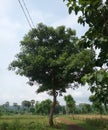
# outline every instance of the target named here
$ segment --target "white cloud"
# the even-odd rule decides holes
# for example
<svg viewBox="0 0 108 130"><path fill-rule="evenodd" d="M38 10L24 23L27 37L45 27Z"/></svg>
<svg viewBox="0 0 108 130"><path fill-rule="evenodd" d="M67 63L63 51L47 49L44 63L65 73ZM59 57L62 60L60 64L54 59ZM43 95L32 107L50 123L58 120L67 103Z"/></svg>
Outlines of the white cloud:
<svg viewBox="0 0 108 130"><path fill-rule="evenodd" d="M1 41L0 44L12 44L12 41L16 41L17 37L17 33L19 32L17 32L20 28L21 30L21 25L18 23L13 22L6 18L4 18L0 20L0 37Z"/></svg>
<svg viewBox="0 0 108 130"><path fill-rule="evenodd" d="M67 27L71 27L76 25L77 23L77 17L74 15L70 15L66 17L65 17L60 20L58 20L54 23L53 24L54 28L55 27L62 25L66 25Z"/></svg>
<svg viewBox="0 0 108 130"><path fill-rule="evenodd" d="M77 36L80 37L83 35L85 35L83 34L87 31L88 27L87 25L83 26L77 23L78 17L79 16L77 16L73 14L74 15L69 15L59 20L56 21L51 25L55 27L62 25L65 25L66 27L70 27L74 30L76 30Z"/></svg>
<svg viewBox="0 0 108 130"><path fill-rule="evenodd" d="M8 9L11 9L11 4L13 0L7 0L9 1L5 0L1 0L0 3L0 13L1 11L0 15L3 15L5 13L6 13L10 10ZM3 14L2 14L2 13L3 13Z"/></svg>

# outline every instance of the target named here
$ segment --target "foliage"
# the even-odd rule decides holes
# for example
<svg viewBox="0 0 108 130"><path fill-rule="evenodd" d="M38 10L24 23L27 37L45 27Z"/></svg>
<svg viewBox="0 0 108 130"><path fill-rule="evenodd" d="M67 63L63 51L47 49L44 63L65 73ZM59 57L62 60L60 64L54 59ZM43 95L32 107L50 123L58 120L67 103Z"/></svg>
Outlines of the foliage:
<svg viewBox="0 0 108 130"><path fill-rule="evenodd" d="M33 99L29 102L31 102L31 107L33 108L35 104L35 100Z"/></svg>
<svg viewBox="0 0 108 130"><path fill-rule="evenodd" d="M67 114L74 113L76 105L75 106L75 101L71 95L66 95L68 96L64 96L64 100L66 101L66 110Z"/></svg>
<svg viewBox="0 0 108 130"><path fill-rule="evenodd" d="M59 102L57 101L55 109L54 114L58 115L59 114L66 114L65 106L61 106Z"/></svg>
<svg viewBox="0 0 108 130"><path fill-rule="evenodd" d="M21 51L20 53L16 55L16 60L15 60L10 64L9 69L14 70L15 70L17 74L23 75L29 78L29 84L32 85L35 81L40 84L39 85L37 92L41 92L50 90L54 89L59 90L60 94L61 92L65 92L65 88L67 88L69 83L71 83L75 81L77 82L81 77L85 73L82 71L86 70L87 72L90 71L90 69L93 65L92 60L94 58L93 51L91 50L80 50L80 49L77 44L78 39L75 35L75 31L69 28L67 29L63 26L61 26L55 29L52 27L46 27L48 26L42 24L38 24L37 28L32 30L24 37L23 41L21 41ZM88 65L91 65L91 67L88 67ZM89 68L88 71L87 70L86 68ZM79 75L78 77L78 73L80 73ZM88 64L84 64L87 63L88 61ZM75 74L73 73L76 72Z"/></svg>
<svg viewBox="0 0 108 130"><path fill-rule="evenodd" d="M36 106L36 112L35 110L36 114L44 115L48 115L50 113L50 109L52 101L49 99L45 99L47 100L43 100L40 104L39 102Z"/></svg>
<svg viewBox="0 0 108 130"><path fill-rule="evenodd" d="M28 112L30 108L31 104L31 102L26 100L25 100L23 101L22 102L22 106L24 111Z"/></svg>
<svg viewBox="0 0 108 130"><path fill-rule="evenodd" d="M92 112L92 106L90 104L84 103L80 103L79 105L80 113L85 114L93 113Z"/></svg>
<svg viewBox="0 0 108 130"><path fill-rule="evenodd" d="M78 19L78 23L83 24L83 25L87 24L89 25L89 29L88 30L83 37L82 37L80 42L83 47L91 47L96 46L94 47L100 49L100 52L97 61L97 66L101 66L104 64L102 63L107 63L108 55L108 50L107 46L108 40L108 14L107 16L108 8L108 1L106 0L105 1L101 0L90 1L90 0L64 0L62 1L67 1L67 5L69 9L69 13L72 13L73 10L77 16L79 13Z"/></svg>
<svg viewBox="0 0 108 130"><path fill-rule="evenodd" d="M106 69L102 69L100 70L98 72L98 70L91 74L89 74L85 76L84 76L82 80L86 82L88 82L89 86L90 84L90 88L91 92L95 95L91 96L94 97L90 100L93 102L96 102L94 101L99 102L97 103L102 105L103 103L105 106L106 111L107 111L108 97L108 71Z"/></svg>
<svg viewBox="0 0 108 130"><path fill-rule="evenodd" d="M103 109L102 102L101 103L100 98L98 98L94 95L91 95L89 98L89 99L92 103L94 109L94 113L95 111L100 113L101 115L103 113Z"/></svg>

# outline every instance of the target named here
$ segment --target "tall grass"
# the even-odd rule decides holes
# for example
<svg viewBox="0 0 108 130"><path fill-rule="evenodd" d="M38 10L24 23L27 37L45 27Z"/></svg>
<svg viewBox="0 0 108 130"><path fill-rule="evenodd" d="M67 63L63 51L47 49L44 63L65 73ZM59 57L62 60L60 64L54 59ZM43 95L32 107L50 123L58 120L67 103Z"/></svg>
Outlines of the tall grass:
<svg viewBox="0 0 108 130"><path fill-rule="evenodd" d="M106 115L103 116L97 115L76 115L75 114L74 119L73 121L72 116L69 116L68 119L69 119L73 122L83 127L87 130L108 130L108 115L104 116Z"/></svg>
<svg viewBox="0 0 108 130"><path fill-rule="evenodd" d="M55 123L57 127L52 128L50 127L49 126L48 121L48 117L42 116L25 115L22 116L20 115L18 116L2 116L0 119L0 130L58 130L58 128L59 126L59 129L64 130L65 128L61 125L60 124L58 125L55 121Z"/></svg>

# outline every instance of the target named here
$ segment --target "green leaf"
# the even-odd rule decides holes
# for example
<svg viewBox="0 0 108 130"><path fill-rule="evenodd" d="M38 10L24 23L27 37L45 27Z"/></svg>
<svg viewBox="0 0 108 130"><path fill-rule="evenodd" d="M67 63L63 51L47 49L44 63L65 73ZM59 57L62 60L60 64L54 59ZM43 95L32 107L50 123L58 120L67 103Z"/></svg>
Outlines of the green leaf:
<svg viewBox="0 0 108 130"><path fill-rule="evenodd" d="M95 89L94 87L91 87L90 90L92 93L96 90Z"/></svg>
<svg viewBox="0 0 108 130"><path fill-rule="evenodd" d="M104 75L100 73L98 74L97 75L97 81L102 82L102 81L104 77Z"/></svg>
<svg viewBox="0 0 108 130"><path fill-rule="evenodd" d="M70 15L73 9L72 5L71 8L70 6L68 12L69 10L69 13Z"/></svg>
<svg viewBox="0 0 108 130"><path fill-rule="evenodd" d="M75 8L75 14L77 15L80 9L77 5Z"/></svg>
<svg viewBox="0 0 108 130"><path fill-rule="evenodd" d="M108 72L106 72L106 78L108 78Z"/></svg>

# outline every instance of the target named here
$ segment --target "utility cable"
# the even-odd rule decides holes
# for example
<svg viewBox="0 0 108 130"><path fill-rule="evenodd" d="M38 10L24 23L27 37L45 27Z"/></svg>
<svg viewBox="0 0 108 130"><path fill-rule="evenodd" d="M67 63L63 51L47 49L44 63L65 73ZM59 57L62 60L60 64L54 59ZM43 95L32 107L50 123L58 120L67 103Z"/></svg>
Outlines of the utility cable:
<svg viewBox="0 0 108 130"><path fill-rule="evenodd" d="M28 18L28 16L27 16L22 4L21 4L20 0L18 0L19 3L25 16L28 23L31 29L32 29L32 26Z"/></svg>
<svg viewBox="0 0 108 130"><path fill-rule="evenodd" d="M27 12L30 20L34 28L35 28L33 21L30 15L29 10L28 10L25 2L23 1L25 0L22 0L22 1Z"/></svg>

